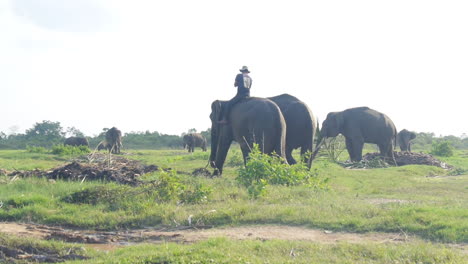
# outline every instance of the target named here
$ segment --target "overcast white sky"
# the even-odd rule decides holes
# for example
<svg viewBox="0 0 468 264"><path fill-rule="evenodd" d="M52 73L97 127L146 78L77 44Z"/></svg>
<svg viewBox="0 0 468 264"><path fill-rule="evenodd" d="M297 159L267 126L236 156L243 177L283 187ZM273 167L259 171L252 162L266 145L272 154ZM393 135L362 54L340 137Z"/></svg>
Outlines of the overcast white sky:
<svg viewBox="0 0 468 264"><path fill-rule="evenodd" d="M104 127L116 126L124 132L149 130L169 134L179 134L191 128L204 130L210 127L210 103L216 99L229 99L237 92L233 85L234 77L244 64L251 70L253 96L265 97L288 93L305 101L322 123L328 112L360 106L368 106L388 115L399 130L404 128L419 132L433 132L437 135L460 135L468 132L467 106L468 68L468 1L395 0L391 1L294 1L220 1L80 0L0 0L0 131L21 133L41 120L59 121L64 128L74 126L88 135L98 134Z"/></svg>

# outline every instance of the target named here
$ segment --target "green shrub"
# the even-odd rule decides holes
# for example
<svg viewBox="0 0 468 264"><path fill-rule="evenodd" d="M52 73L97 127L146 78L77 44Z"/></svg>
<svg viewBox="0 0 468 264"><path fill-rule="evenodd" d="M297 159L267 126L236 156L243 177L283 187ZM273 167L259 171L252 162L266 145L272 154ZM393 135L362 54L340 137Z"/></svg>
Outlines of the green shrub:
<svg viewBox="0 0 468 264"><path fill-rule="evenodd" d="M69 203L82 204L89 204L93 205L102 204L109 205L111 209L117 210L120 207L125 207L128 202L134 204L145 201L163 202L176 201L186 204L193 204L206 202L212 191L211 188L207 187L200 183L194 183L184 184L175 171L168 171L160 170L156 180L137 187L132 187L124 185L115 186L111 185L96 186L84 189L73 193L63 198L62 200Z"/></svg>
<svg viewBox="0 0 468 264"><path fill-rule="evenodd" d="M39 146L27 146L27 151L31 153L46 153L47 151L47 149L43 147Z"/></svg>
<svg viewBox="0 0 468 264"><path fill-rule="evenodd" d="M306 185L312 188L325 188L326 186L327 179L322 179L318 177L317 169L310 171L304 163L300 163L293 165L285 164L282 158L276 155L268 155L261 153L258 145L254 145L252 151L249 155L246 166L239 169L238 174L236 178L237 182L247 188L249 194L253 199L265 194L268 184L272 184L289 186L300 185Z"/></svg>
<svg viewBox="0 0 468 264"><path fill-rule="evenodd" d="M91 152L88 146L75 146L65 145L59 144L61 145L54 145L51 152L52 154L61 155L81 155L86 154Z"/></svg>
<svg viewBox="0 0 468 264"><path fill-rule="evenodd" d="M241 152L239 151L232 151L229 156L226 162L226 166L233 167L240 167L244 165L244 160Z"/></svg>
<svg viewBox="0 0 468 264"><path fill-rule="evenodd" d="M185 189L179 194L179 202L185 204L195 204L207 202L208 200L209 195L212 193L212 189L200 183L196 183L191 185L186 185Z"/></svg>
<svg viewBox="0 0 468 264"><path fill-rule="evenodd" d="M440 141L438 142L434 142L432 145L432 147L431 154L444 157L448 157L453 156L453 148L450 142L448 141Z"/></svg>
<svg viewBox="0 0 468 264"><path fill-rule="evenodd" d="M175 170L166 171L161 169L158 173L158 177L156 181L154 181L151 188L154 192L155 197L154 197L156 201L162 202L166 202L177 198L184 188L183 184L180 181L180 179Z"/></svg>
<svg viewBox="0 0 468 264"><path fill-rule="evenodd" d="M43 196L35 194L31 195L23 195L17 196L6 201L5 200L5 205L11 208L19 208L35 204L44 204L48 202L47 198Z"/></svg>
<svg viewBox="0 0 468 264"><path fill-rule="evenodd" d="M70 203L81 204L90 204L95 205L101 203L114 203L118 200L125 196L130 189L130 187L126 186L117 186L105 185L103 186L94 186L71 194L63 198L63 201Z"/></svg>

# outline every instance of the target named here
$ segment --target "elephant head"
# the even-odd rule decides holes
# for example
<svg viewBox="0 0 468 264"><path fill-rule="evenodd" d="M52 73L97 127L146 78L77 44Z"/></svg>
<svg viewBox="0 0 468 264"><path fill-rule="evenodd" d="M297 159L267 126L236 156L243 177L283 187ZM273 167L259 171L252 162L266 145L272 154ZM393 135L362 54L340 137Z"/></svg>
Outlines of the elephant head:
<svg viewBox="0 0 468 264"><path fill-rule="evenodd" d="M331 137L335 137L342 132L344 121L343 114L340 112L332 112L327 115L327 118L323 121L321 130L320 135L323 138Z"/></svg>
<svg viewBox="0 0 468 264"><path fill-rule="evenodd" d="M223 137L229 137L231 133L222 133L221 129L222 130L228 130L225 128L230 125L225 125L221 126L218 121L220 116L222 107L225 102L217 100L212 103L211 107L211 111L210 118L212 124L211 129L211 150L209 162L211 167L215 169L215 175L222 166L219 166L218 149L219 146L222 142ZM227 140L232 142L232 135L231 138ZM229 131L224 131L227 132Z"/></svg>
<svg viewBox="0 0 468 264"><path fill-rule="evenodd" d="M183 148L186 149L184 148L188 147L190 139L190 138L189 134L187 134L183 136Z"/></svg>
<svg viewBox="0 0 468 264"><path fill-rule="evenodd" d="M113 127L107 131L105 135L105 139L108 145L108 150L109 148L112 153L118 154L120 153L120 149L122 146L122 135L121 131L116 128L117 127Z"/></svg>
<svg viewBox="0 0 468 264"><path fill-rule="evenodd" d="M397 140L398 144L400 147L401 151L410 151L411 153L411 140L415 139L416 137L416 133L409 131L406 129L402 129L397 135Z"/></svg>

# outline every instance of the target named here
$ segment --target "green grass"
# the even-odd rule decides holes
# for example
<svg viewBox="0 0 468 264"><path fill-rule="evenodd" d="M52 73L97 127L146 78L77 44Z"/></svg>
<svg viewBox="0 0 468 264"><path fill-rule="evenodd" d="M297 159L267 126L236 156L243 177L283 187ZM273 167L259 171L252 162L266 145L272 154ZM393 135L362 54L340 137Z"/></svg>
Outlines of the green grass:
<svg viewBox="0 0 468 264"><path fill-rule="evenodd" d="M83 260L67 261L62 263L213 263L344 263L450 263L454 264L464 263L466 256L459 250L442 245L438 245L422 241L416 241L412 243L381 243L377 244L365 243L354 244L342 242L335 244L324 244L304 241L260 240L247 240L241 241L224 238L213 238L195 243L187 244L166 243L156 244L144 244L123 247L105 253L95 250L91 247L75 244L52 241L44 241L28 238L21 238L0 234L0 241L2 246L12 249L20 249L32 254L43 255L65 256L69 254L76 254L89 259ZM19 261L16 263L28 263Z"/></svg>
<svg viewBox="0 0 468 264"><path fill-rule="evenodd" d="M282 241L278 240L264 241L255 240L251 241L235 241L223 238L216 238L189 245L179 245L172 243L166 243L159 245L140 245L117 250L106 255L102 254L89 263L224 263L347 263L464 263L463 255L445 247L440 247L427 243L420 242L410 245L401 245L381 244L377 245L367 244L353 244L343 243L335 245L328 245L313 243L293 241Z"/></svg>
<svg viewBox="0 0 468 264"><path fill-rule="evenodd" d="M324 245L296 242L270 241L266 244L256 241L246 243L220 239L197 243L193 245L180 245L168 244L157 246L142 245L132 249L123 249L109 255L109 259L122 259L121 263L144 263L158 260L162 262L174 259L188 260L189 251L200 258L210 255L218 263L246 262L263 263L261 259L266 256L272 263L283 263L289 261L306 262L311 259L321 260L318 250L337 258L324 261L330 263L433 263L461 263L453 251L446 249L437 249L430 243L468 243L468 175L446 176L449 172L435 167L419 165L362 170L349 170L321 158L313 164L321 177L329 178L329 191L314 191L304 186L287 187L270 185L265 196L255 200L250 199L246 190L238 185L235 180L240 152L234 148L228 157L233 165L226 167L222 177L213 179L179 174L181 182L187 186L199 184L209 187L212 191L207 202L196 204L178 204L176 199L166 202L155 201L151 195L122 195L109 200L105 197L95 204L66 202L65 198L75 193L99 186L106 188L120 188L114 183L57 181L52 183L44 179L19 179L13 182L5 176L0 176L0 200L4 204L0 211L0 221L30 221L38 223L88 228L110 229L181 224L186 226L188 216L193 214L192 221L207 225L283 224L350 232L403 232L431 242L418 243L407 245ZM146 150L133 152L126 157L184 172L190 172L197 168L205 167L209 152L197 152L190 154L182 150ZM34 154L21 151L0 151L0 168L32 169L41 168L48 169L64 163L51 154ZM275 255L269 250L279 244L285 250L289 244L302 249L304 259L298 258L291 260L289 256L268 258ZM468 169L468 152L457 152L457 156L442 159L462 170ZM235 259L217 255L216 250L222 252L231 247L239 249L231 251ZM158 179L158 173L143 176L147 180ZM211 253L209 243L220 244ZM255 251L249 251L257 247L262 248L256 259ZM141 259L132 252L145 252L146 248L150 253L141 253ZM246 258L246 251L253 253L252 258ZM137 192L139 188L127 187ZM369 255L361 255L361 251Z"/></svg>

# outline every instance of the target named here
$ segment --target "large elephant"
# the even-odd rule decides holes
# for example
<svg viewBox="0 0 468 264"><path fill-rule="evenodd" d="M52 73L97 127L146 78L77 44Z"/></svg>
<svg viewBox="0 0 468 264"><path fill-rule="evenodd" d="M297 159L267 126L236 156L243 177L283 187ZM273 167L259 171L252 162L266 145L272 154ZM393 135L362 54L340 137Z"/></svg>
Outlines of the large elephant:
<svg viewBox="0 0 468 264"><path fill-rule="evenodd" d="M411 152L411 140L415 139L416 138L416 134L413 132L404 129L400 131L397 136L397 142L400 147L401 151Z"/></svg>
<svg viewBox="0 0 468 264"><path fill-rule="evenodd" d="M197 133L190 133L183 136L184 147L187 146L188 150L188 152L194 152L194 148L197 147L198 147L202 148L203 152L207 150L206 145L207 147L207 142L206 140L201 134Z"/></svg>
<svg viewBox="0 0 468 264"><path fill-rule="evenodd" d="M216 100L212 104L210 118L212 123L211 132L211 143L210 164L215 169L214 174L218 175L222 174L223 167L227 153L233 140L239 143L245 161L254 143L258 144L262 152L270 154L275 153L286 160L285 154L286 132L286 124L282 114L279 108L273 101L263 98L250 97L242 100L233 106L229 113L229 124L220 124L218 120L222 107L228 102Z"/></svg>
<svg viewBox="0 0 468 264"><path fill-rule="evenodd" d="M277 104L281 111L285 120L287 128L286 131L286 148L285 152L287 160L289 164L295 164L296 162L292 155L292 151L297 148L301 147L301 154L303 157L306 152L312 153L314 139L317 127L317 122L315 117L312 112L306 104L295 97L288 94L283 94L277 96L268 98ZM304 159L310 169L312 159L308 160Z"/></svg>
<svg viewBox="0 0 468 264"><path fill-rule="evenodd" d="M370 143L377 144L382 156L394 159L393 149L395 145L397 132L395 126L390 118L384 114L367 107L357 107L338 112L332 112L328 114L322 125L321 133L322 139L329 137L335 137L341 133L345 138L346 147L348 151L351 161L360 161L362 158L362 151L364 143Z"/></svg>
<svg viewBox="0 0 468 264"><path fill-rule="evenodd" d="M122 132L115 127L113 127L105 132L105 140L99 144L102 146L97 148L100 149L103 147L108 149L108 151L113 153L114 154L120 154L120 150L122 146Z"/></svg>
<svg viewBox="0 0 468 264"><path fill-rule="evenodd" d="M87 139L83 137L69 137L64 141L64 145L77 146L88 146L89 148L89 143Z"/></svg>

